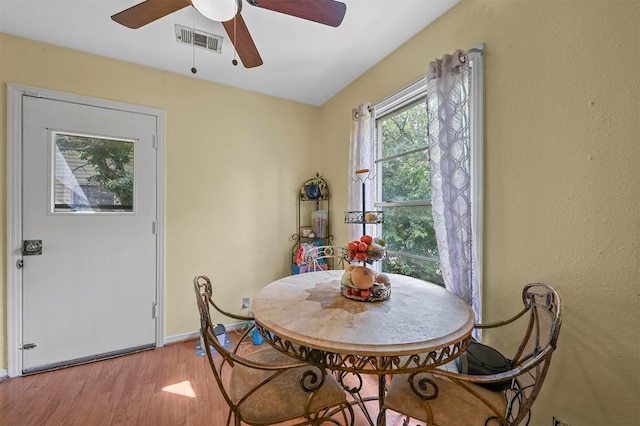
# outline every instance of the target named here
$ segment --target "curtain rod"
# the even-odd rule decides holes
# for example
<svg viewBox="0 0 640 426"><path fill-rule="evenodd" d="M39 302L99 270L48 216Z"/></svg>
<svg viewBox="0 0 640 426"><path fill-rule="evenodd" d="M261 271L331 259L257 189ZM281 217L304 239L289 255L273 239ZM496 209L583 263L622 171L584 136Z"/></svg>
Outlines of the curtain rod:
<svg viewBox="0 0 640 426"><path fill-rule="evenodd" d="M460 52L458 56L459 61L465 64L467 55L471 54L472 53L479 53L482 57L484 53L483 48L472 48L464 52Z"/></svg>
<svg viewBox="0 0 640 426"><path fill-rule="evenodd" d="M426 88L425 84L426 76L422 76L416 81L412 83L398 92L372 105L368 108L369 112L373 113L375 109L376 114L384 114L393 110L395 106L402 103L406 99L415 95ZM479 53L482 57L484 53L484 43L482 43L476 47L460 52L459 60L463 63L466 62L466 56L472 53ZM359 107L352 109L352 120L359 120Z"/></svg>
<svg viewBox="0 0 640 426"><path fill-rule="evenodd" d="M359 107L357 108L353 108L352 111L352 118L353 120L357 120L359 119L360 111L359 113L360 108ZM367 109L370 112L368 113L372 113L374 111L374 107L370 105L369 105Z"/></svg>

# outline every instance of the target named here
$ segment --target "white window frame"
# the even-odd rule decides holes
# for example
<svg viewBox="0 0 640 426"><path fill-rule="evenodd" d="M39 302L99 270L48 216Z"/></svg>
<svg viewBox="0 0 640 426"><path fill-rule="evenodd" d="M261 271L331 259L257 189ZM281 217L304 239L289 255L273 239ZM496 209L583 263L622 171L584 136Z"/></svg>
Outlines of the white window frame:
<svg viewBox="0 0 640 426"><path fill-rule="evenodd" d="M474 254L476 261L476 271L478 279L480 303L480 310L482 305L483 249L483 138L484 130L483 125L484 95L483 72L484 66L483 61L484 43L468 51L467 58L470 62L470 69L472 84L470 98L470 127L471 161L471 194L472 226L475 240L474 245ZM376 121L384 116L393 112L426 95L426 76L421 78L388 97L376 103L374 107ZM376 182L376 194L375 201L379 200L381 195L379 182ZM379 145L376 140L376 168L379 155ZM482 320L481 312L477 312L478 322ZM381 229L377 229L377 233L381 234Z"/></svg>

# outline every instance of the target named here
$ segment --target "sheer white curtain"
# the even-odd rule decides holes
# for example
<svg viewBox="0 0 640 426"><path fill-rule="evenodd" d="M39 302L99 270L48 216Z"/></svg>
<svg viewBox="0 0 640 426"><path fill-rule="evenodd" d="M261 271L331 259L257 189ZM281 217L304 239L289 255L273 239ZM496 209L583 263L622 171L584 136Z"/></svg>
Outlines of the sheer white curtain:
<svg viewBox="0 0 640 426"><path fill-rule="evenodd" d="M427 99L433 214L441 267L446 288L459 296L472 306L478 318L480 314L479 276L477 264L472 211L472 147L470 133L471 112L470 107L471 74L467 55L460 50L451 55L445 55L440 59L430 63L427 78Z"/></svg>
<svg viewBox="0 0 640 426"><path fill-rule="evenodd" d="M362 200L362 181L356 179L356 170L366 169L370 170L369 175L372 176L374 172L374 154L375 114L370 103L362 103L358 108L353 110L352 115L352 123L350 137L348 188L348 211L359 211L363 209ZM373 181L369 180L365 186L365 192L366 210L372 210ZM357 226L349 226L349 236L350 240L358 240L362 234L362 228ZM364 174L362 178L367 177Z"/></svg>

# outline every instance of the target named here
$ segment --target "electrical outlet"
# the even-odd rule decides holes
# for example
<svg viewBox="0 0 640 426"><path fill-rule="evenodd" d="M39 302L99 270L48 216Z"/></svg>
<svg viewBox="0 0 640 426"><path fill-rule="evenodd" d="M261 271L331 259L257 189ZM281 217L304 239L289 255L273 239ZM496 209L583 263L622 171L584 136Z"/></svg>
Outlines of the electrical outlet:
<svg viewBox="0 0 640 426"><path fill-rule="evenodd" d="M242 302L242 308L244 309L248 309L250 306L250 297L243 297Z"/></svg>
<svg viewBox="0 0 640 426"><path fill-rule="evenodd" d="M570 426L568 423L564 422L559 419L557 419L554 415L553 420L553 426Z"/></svg>

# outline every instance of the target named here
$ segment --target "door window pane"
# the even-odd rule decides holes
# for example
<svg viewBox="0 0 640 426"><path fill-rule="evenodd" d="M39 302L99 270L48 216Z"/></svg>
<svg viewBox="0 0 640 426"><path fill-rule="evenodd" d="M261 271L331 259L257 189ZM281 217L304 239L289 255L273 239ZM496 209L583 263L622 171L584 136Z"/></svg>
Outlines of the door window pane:
<svg viewBox="0 0 640 426"><path fill-rule="evenodd" d="M116 140L97 137L53 132L54 146L54 212L133 212L134 177L134 146L133 141Z"/></svg>

